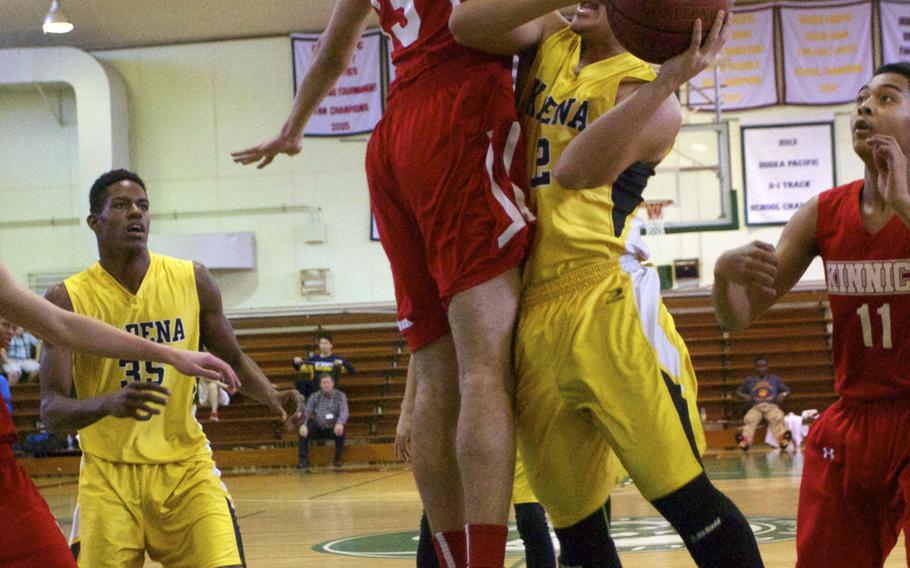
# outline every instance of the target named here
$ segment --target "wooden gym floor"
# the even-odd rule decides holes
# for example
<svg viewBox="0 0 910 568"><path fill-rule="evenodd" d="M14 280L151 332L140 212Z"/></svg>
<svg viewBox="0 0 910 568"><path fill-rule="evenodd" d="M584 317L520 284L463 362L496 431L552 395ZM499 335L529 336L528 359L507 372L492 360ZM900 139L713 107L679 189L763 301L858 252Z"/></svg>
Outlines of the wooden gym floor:
<svg viewBox="0 0 910 568"><path fill-rule="evenodd" d="M410 468L398 465L381 468L314 469L310 474L288 469L225 472L224 479L234 497L250 568L286 568L303 566L385 568L414 566L413 553L421 508ZM706 455L706 468L718 487L734 500L753 523L767 568L792 567L795 563L794 527L802 455L754 450L745 456L728 451ZM633 485L616 488L613 499L613 533L619 545L625 568L679 568L695 566L671 529L659 519L655 510L641 498ZM68 476L35 479L64 531L68 534L76 493L76 478ZM903 537L884 566L888 568L907 567ZM511 543L506 567L524 566L519 541ZM149 561L146 566L159 566Z"/></svg>

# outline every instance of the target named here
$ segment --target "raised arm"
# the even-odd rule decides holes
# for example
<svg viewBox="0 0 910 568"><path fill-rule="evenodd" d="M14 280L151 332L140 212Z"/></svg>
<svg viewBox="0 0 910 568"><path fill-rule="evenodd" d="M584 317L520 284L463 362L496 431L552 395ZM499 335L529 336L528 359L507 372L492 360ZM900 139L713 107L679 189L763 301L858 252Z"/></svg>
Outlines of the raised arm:
<svg viewBox="0 0 910 568"><path fill-rule="evenodd" d="M236 388L239 384L235 373L229 366L210 354L177 350L133 335L97 320L72 313L72 308L64 286L60 284L54 288L46 301L18 284L4 267L0 264L0 316L28 330L45 340L68 350L84 352L99 356L138 360L160 361L173 366L183 374L202 377L224 382L229 388Z"/></svg>
<svg viewBox="0 0 910 568"><path fill-rule="evenodd" d="M165 405L171 390L151 382L132 382L117 392L79 400L73 396L72 353L66 346L57 345L49 335L41 351L41 357L39 378L41 389L41 418L49 430L57 432L72 432L90 425L107 416L145 421L160 413L160 406ZM58 284L50 289L47 294L48 306L65 313L73 307L64 285ZM80 321L84 319L103 328L115 329L100 322L80 317ZM131 357L128 351L122 351L124 357ZM140 339L123 332L128 338ZM116 351L110 351L114 357L119 356Z"/></svg>
<svg viewBox="0 0 910 568"><path fill-rule="evenodd" d="M776 249L767 243L755 242L726 252L716 261L713 294L716 316L720 326L727 330L735 330L747 327L793 287L803 275L818 252L817 239L815 235L818 211L817 197L813 197L798 210L786 225Z"/></svg>
<svg viewBox="0 0 910 568"><path fill-rule="evenodd" d="M449 23L450 30L457 41L463 45L491 53L507 55L520 53L542 42L553 33L567 26L568 22L555 10L571 4L563 0L472 0L453 7Z"/></svg>
<svg viewBox="0 0 910 568"><path fill-rule="evenodd" d="M662 64L656 80L645 83L633 83L621 85L617 97L617 105L596 120L572 140L553 167L553 174L562 187L570 189L584 189L613 183L619 175L635 162L659 163L674 143L682 121L680 105L674 93L680 86L715 62L729 34L729 17L720 10L707 37L702 43L702 25L699 19L694 23L689 50Z"/></svg>
<svg viewBox="0 0 910 568"><path fill-rule="evenodd" d="M337 0L327 27L316 44L315 56L298 89L291 112L277 137L256 146L232 153L234 162L246 165L258 162L257 168L261 169L270 164L278 153L294 156L300 152L304 128L310 117L347 67L366 24L371 9L369 0Z"/></svg>
<svg viewBox="0 0 910 568"><path fill-rule="evenodd" d="M304 400L302 395L294 389L276 390L271 384L257 364L242 351L231 326L224 313L220 291L209 270L200 264L195 263L196 286L200 304L200 319L201 341L208 350L223 359L235 369L242 382L240 389L242 393L265 404L290 425L296 424L303 411ZM290 409L292 413L289 418L286 408Z"/></svg>
<svg viewBox="0 0 910 568"><path fill-rule="evenodd" d="M866 142L873 150L874 171L867 170L867 183L871 182L870 177L875 176L874 182L878 192L889 207L893 210L906 226L910 228L910 171L908 167L908 160L894 136L876 135L868 138Z"/></svg>

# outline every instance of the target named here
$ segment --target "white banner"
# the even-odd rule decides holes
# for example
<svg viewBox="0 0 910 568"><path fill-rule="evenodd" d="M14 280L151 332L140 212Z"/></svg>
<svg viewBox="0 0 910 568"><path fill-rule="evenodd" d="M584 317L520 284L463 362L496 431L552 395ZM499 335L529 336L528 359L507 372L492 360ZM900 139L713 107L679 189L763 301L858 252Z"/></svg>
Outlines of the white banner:
<svg viewBox="0 0 910 568"><path fill-rule="evenodd" d="M744 126L742 132L746 225L785 224L801 205L815 195L834 186L833 122L797 125Z"/></svg>
<svg viewBox="0 0 910 568"><path fill-rule="evenodd" d="M802 7L788 6L780 8L784 67L784 103L789 104L801 104L814 105L837 104L854 101L858 91L869 79L874 71L872 25L871 19L872 7L871 2L864 2L822 7Z"/></svg>
<svg viewBox="0 0 910 568"><path fill-rule="evenodd" d="M882 63L906 62L910 60L910 2L895 2L883 0L880 4L880 26L882 37Z"/></svg>
<svg viewBox="0 0 910 568"><path fill-rule="evenodd" d="M310 119L303 134L310 136L337 136L366 133L371 131L382 115L383 107L381 62L382 52L380 48L381 34L377 29L364 33L357 45L351 63ZM292 39L294 66L295 94L303 77L312 63L319 34L293 34Z"/></svg>
<svg viewBox="0 0 910 568"><path fill-rule="evenodd" d="M733 9L731 36L723 49L720 67L720 75L722 106L723 110L740 110L770 106L778 103L775 64L773 9L769 6L761 8ZM693 78L687 89L689 108L714 109L715 89L715 75L712 67Z"/></svg>

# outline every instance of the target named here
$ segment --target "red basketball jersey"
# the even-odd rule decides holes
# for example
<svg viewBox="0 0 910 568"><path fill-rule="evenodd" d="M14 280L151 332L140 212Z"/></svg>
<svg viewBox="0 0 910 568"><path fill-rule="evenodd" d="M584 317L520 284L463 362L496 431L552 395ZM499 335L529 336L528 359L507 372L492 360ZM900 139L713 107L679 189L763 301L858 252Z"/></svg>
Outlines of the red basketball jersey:
<svg viewBox="0 0 910 568"><path fill-rule="evenodd" d="M396 74L396 84L415 80L424 70L448 64L455 69L483 62L504 61L502 57L487 54L458 44L449 30L448 23L453 7L461 0L370 0L378 15L381 27L391 39L393 47L392 58Z"/></svg>
<svg viewBox="0 0 910 568"><path fill-rule="evenodd" d="M10 414L5 400L0 397L0 444L11 444L16 442L18 438L14 423Z"/></svg>
<svg viewBox="0 0 910 568"><path fill-rule="evenodd" d="M871 234L863 223L860 212L863 179L823 192L818 199L817 239L820 253L825 265L827 289L833 318L833 354L836 393L846 398L867 400L910 395L910 230L895 214L878 233Z"/></svg>

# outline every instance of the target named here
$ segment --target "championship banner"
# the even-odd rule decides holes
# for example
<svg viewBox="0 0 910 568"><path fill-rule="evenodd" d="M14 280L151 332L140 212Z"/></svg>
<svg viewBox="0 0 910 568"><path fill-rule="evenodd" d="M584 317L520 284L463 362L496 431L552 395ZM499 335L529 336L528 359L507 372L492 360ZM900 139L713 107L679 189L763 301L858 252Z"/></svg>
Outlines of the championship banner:
<svg viewBox="0 0 910 568"><path fill-rule="evenodd" d="M313 114L304 131L305 136L338 136L368 133L373 129L383 113L381 33L377 30L365 32L358 43L349 66ZM293 34L292 42L295 94L304 76L312 63L320 34Z"/></svg>
<svg viewBox="0 0 910 568"><path fill-rule="evenodd" d="M854 101L858 91L871 76L874 70L872 27L872 4L868 2L809 7L784 6L780 7L784 70L784 103L789 104L818 105L838 104Z"/></svg>
<svg viewBox="0 0 910 568"><path fill-rule="evenodd" d="M833 122L791 125L749 126L742 127L745 209L746 225L769 225L786 223L799 207L813 196L834 186L835 167L833 141Z"/></svg>
<svg viewBox="0 0 910 568"><path fill-rule="evenodd" d="M910 2L899 2L882 0L880 4L880 21L882 56L882 63L906 62L910 61Z"/></svg>
<svg viewBox="0 0 910 568"><path fill-rule="evenodd" d="M720 72L722 110L743 110L770 106L778 103L776 73L775 68L774 13L772 6L733 9L730 39L725 44L720 61ZM692 79L687 88L688 107L705 110L715 110L715 76L713 68L709 68Z"/></svg>

